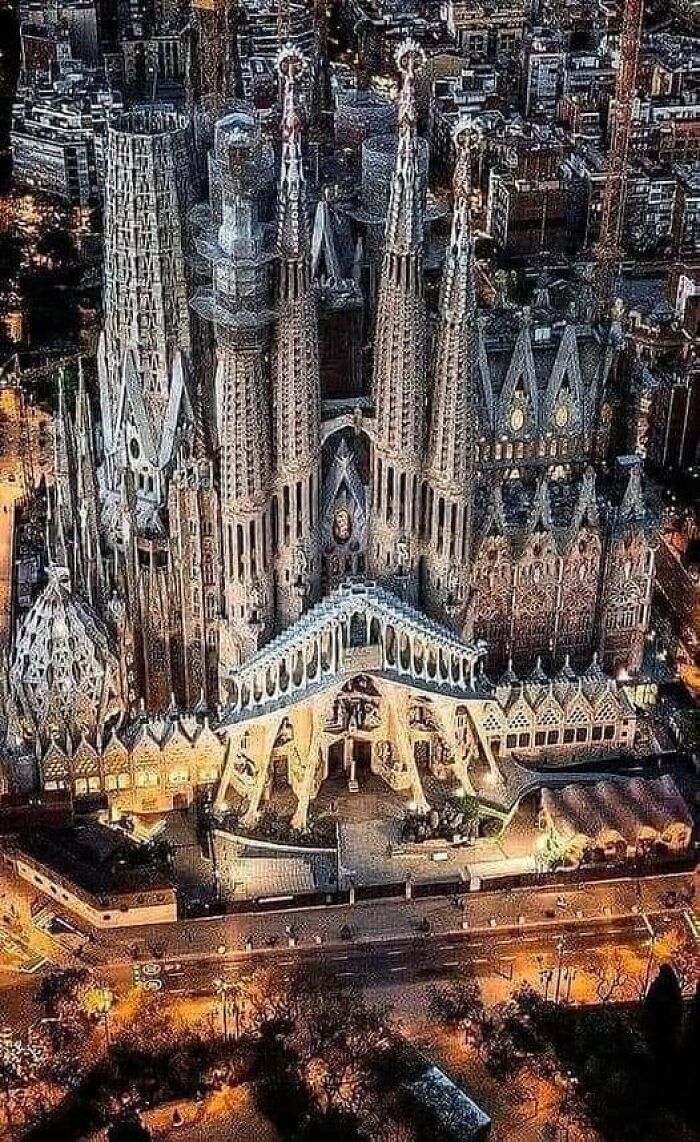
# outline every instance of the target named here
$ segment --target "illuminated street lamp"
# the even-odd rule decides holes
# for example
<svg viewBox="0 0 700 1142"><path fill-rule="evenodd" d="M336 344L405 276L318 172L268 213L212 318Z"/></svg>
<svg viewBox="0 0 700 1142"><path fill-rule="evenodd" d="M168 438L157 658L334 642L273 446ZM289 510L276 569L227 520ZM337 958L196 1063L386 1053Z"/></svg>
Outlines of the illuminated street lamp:
<svg viewBox="0 0 700 1142"><path fill-rule="evenodd" d="M232 1010L234 1017L234 1038L238 1039L240 1035L240 1008L241 990L239 984L222 978L216 978L214 982L214 989L220 1001L223 1036L226 1042L230 1038L229 1029L229 1016Z"/></svg>
<svg viewBox="0 0 700 1142"><path fill-rule="evenodd" d="M649 953L647 959L645 974L643 993L645 995L647 994L649 987L657 937L657 932L652 932L650 936L649 945Z"/></svg>
<svg viewBox="0 0 700 1142"><path fill-rule="evenodd" d="M562 934L556 942L557 951L558 953L556 963L556 987L554 990L554 1001L556 1005L560 1000L560 992L562 988L562 968L564 965L564 937Z"/></svg>
<svg viewBox="0 0 700 1142"><path fill-rule="evenodd" d="M107 1050L111 1047L109 1016L114 1003L114 994L108 985L96 985L87 991L84 1002L86 1009L89 1013L101 1016L103 1020L105 1043Z"/></svg>

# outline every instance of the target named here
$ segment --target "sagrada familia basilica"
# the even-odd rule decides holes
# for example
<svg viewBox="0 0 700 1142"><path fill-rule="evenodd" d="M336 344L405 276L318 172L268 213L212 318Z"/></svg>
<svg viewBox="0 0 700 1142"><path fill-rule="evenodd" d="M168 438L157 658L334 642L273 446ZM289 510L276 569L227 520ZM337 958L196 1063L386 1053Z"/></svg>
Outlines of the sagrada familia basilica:
<svg viewBox="0 0 700 1142"><path fill-rule="evenodd" d="M204 179L189 115L156 107L128 112L109 128L106 146L104 325L97 355L97 395L88 375L62 380L56 431L56 483L48 504L49 580L19 624L10 668L9 723L17 739L34 748L42 788L103 795L118 807L149 813L188 803L200 788L211 790L216 805L235 801L252 824L272 786L289 786L295 797L294 823L303 828L322 780L344 775L353 789L368 769L424 807L427 776L492 801L528 760L548 766L632 748L635 714L620 681L641 670L654 572L654 532L637 457L619 454L628 347L619 312L599 313L590 281L582 276L564 313L556 309L542 280L529 307L483 303L473 225L472 171L479 158L480 131L469 119L457 124L452 200L441 203L428 189L427 149L417 130L416 89L422 51L408 40L399 49L398 137L383 138L373 151L387 158L384 181L368 162L360 184L346 197L310 178L299 84L305 60L291 47L280 54L281 123L276 141L247 106L236 106L212 126Z"/></svg>

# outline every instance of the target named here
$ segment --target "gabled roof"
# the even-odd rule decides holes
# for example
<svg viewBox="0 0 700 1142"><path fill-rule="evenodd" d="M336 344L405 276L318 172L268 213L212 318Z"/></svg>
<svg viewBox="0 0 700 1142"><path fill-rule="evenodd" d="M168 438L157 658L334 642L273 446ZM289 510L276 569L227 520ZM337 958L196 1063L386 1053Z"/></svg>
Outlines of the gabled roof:
<svg viewBox="0 0 700 1142"><path fill-rule="evenodd" d="M330 526L330 522L326 518L334 503L343 484L347 486L350 496L354 503L356 511L360 514L362 524L366 519L366 504L365 489L357 465L354 453L349 449L346 441L342 438L334 456L330 471L324 486L324 497L322 507L322 520Z"/></svg>
<svg viewBox="0 0 700 1142"><path fill-rule="evenodd" d="M172 457L176 434L183 414L188 420L194 420L194 415L192 405L186 381L186 372L182 353L179 350L174 358L168 402L161 436L159 454L159 465L162 469L167 466Z"/></svg>
<svg viewBox="0 0 700 1142"><path fill-rule="evenodd" d="M158 455L144 401L143 388L133 349L127 349L123 360L121 382L114 436L115 441L120 439L122 428L130 413L138 434L140 444L149 463L156 468L158 464Z"/></svg>
<svg viewBox="0 0 700 1142"><path fill-rule="evenodd" d="M322 281L327 280L332 283L339 282L343 279L343 270L337 248L334 224L328 200L324 195L318 202L315 213L311 245L312 276Z"/></svg>
<svg viewBox="0 0 700 1142"><path fill-rule="evenodd" d="M643 524L647 523L648 515L642 484L642 458L636 455L618 458L618 464L623 471L627 471L627 480L624 492L616 514L615 525L618 530L623 529L631 525Z"/></svg>
<svg viewBox="0 0 700 1142"><path fill-rule="evenodd" d="M349 623L353 615L358 614L394 625L398 633L406 633L422 639L424 643L434 642L462 657L476 656L485 652L485 643L466 644L450 629L428 618L419 610L372 581L349 581L339 587L302 616L286 630L248 659L234 671L234 676L252 673L261 668L265 669L279 658L289 654L290 649L301 646L337 623Z"/></svg>
<svg viewBox="0 0 700 1142"><path fill-rule="evenodd" d="M502 404L504 409L509 407L516 390L522 387L528 394L534 418L536 423L539 411L539 397L530 328L528 323L524 322L518 336L509 362L502 394Z"/></svg>

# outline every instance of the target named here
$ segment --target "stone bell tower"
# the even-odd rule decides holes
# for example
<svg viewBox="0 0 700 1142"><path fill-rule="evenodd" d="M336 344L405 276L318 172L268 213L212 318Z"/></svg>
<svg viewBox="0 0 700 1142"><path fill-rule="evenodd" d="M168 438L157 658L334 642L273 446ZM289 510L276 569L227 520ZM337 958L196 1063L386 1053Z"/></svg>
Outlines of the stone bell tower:
<svg viewBox="0 0 700 1142"><path fill-rule="evenodd" d="M423 59L423 51L413 40L405 40L397 50L397 62L403 78L398 110L398 147L389 200L378 301L373 368L373 393L376 419L374 452L371 477L372 524L369 547L369 567L374 577L415 601L418 593L419 555L419 503L421 467L424 443L426 387L426 316L423 276L423 216L418 165L415 90L415 74Z"/></svg>

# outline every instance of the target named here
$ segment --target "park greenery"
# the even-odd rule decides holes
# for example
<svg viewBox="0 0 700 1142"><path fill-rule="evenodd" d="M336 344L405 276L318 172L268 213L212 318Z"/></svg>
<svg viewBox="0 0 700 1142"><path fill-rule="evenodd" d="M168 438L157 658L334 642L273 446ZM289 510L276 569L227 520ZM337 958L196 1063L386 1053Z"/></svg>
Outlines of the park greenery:
<svg viewBox="0 0 700 1142"><path fill-rule="evenodd" d="M36 997L41 1026L46 1028L46 1048L40 1061L8 1076L16 1118L24 1123L21 1137L33 1142L82 1137L107 1129L110 1142L136 1142L149 1136L142 1116L150 1109L188 1101L201 1102L215 1090L247 1084L260 1112L288 1142L319 1142L332 1136L336 1141L408 1142L425 1136L420 1109L406 1097L405 1080L424 1061L414 1057L389 1029L389 1008L368 1003L361 991L342 987L326 972L293 974L285 980L262 969L213 995L213 1021L181 1020L162 994L140 992L127 1019L114 1028L106 1051L99 1023L86 1010L87 973L72 970L51 972L42 982ZM37 1099L29 1096L39 1087L43 1093Z"/></svg>
<svg viewBox="0 0 700 1142"><path fill-rule="evenodd" d="M572 1125L593 1130L595 1136L615 1142L683 1142L697 1138L700 1127L700 1102L697 1097L697 1078L700 1055L700 983L689 1001L685 1001L677 973L669 964L663 964L641 1002L574 1006L545 1002L542 996L527 986L517 989L507 1001L486 1010L476 980L464 979L433 990L428 1008L433 1019L445 1028L458 1033L479 1052L487 1071L501 1083L526 1085L536 1079L558 1082L562 1089L561 1117Z"/></svg>
<svg viewBox="0 0 700 1142"><path fill-rule="evenodd" d="M281 974L260 969L214 990L208 1019L183 1018L161 993L146 991L130 997L129 1015L114 1023L110 1036L86 1000L95 984L83 968L48 972L36 992L36 1017L29 1039L5 1041L0 1047L0 1103L13 1136L33 1142L88 1136L105 1129L110 1142L139 1142L148 1138L148 1110L204 1100L215 1091L245 1084L260 1112L288 1142L357 1141L402 1142L428 1137L439 1142L441 1136L407 1094L407 1084L426 1060L392 1030L389 1007L370 1003L360 989L343 987L325 971ZM664 964L641 1001L582 1007L548 1001L526 985L516 989L506 1001L486 1008L479 985L466 966L458 978L430 990L426 1013L432 1024L455 1036L499 1086L515 1092L543 1082L559 1088L558 1121L611 1142L683 1142L697 1136L700 1120L695 1089L700 1045L700 987L686 999L675 971Z"/></svg>

